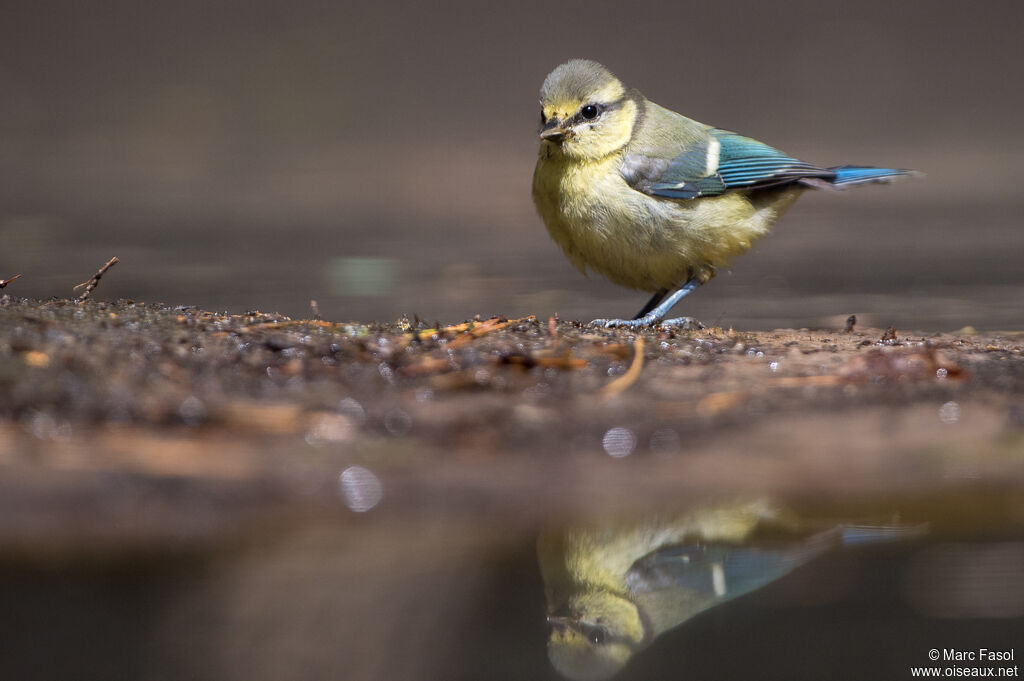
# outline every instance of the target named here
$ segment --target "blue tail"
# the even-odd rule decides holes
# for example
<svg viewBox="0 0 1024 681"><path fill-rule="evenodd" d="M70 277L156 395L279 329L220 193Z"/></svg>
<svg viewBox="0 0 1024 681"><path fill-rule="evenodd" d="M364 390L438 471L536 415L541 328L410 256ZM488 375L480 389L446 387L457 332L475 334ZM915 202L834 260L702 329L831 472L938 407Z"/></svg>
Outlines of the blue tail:
<svg viewBox="0 0 1024 681"><path fill-rule="evenodd" d="M835 173L835 178L825 180L834 185L839 186L873 182L883 182L890 181L897 176L917 175L917 171L898 169L868 167L847 165L829 168L827 169Z"/></svg>

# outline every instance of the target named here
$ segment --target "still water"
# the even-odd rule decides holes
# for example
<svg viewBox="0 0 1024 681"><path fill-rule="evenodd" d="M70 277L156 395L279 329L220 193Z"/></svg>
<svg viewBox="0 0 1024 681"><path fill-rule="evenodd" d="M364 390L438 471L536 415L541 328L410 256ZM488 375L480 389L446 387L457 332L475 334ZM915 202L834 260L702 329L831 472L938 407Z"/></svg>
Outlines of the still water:
<svg viewBox="0 0 1024 681"><path fill-rule="evenodd" d="M536 509L514 508L468 491L429 502L412 492L413 504L388 504L381 481L364 468L339 479L340 501L333 511L215 543L180 541L178 548L68 560L39 556L6 562L0 573L5 677L45 679L563 679L910 679L916 666L966 670L1004 667L1015 675L1024 629L1024 516L1019 500L982 490L851 503L804 498L793 506L764 498L702 496L698 499L618 514L605 509L541 519ZM929 661L933 649L944 655L998 651L1014 659Z"/></svg>
<svg viewBox="0 0 1024 681"><path fill-rule="evenodd" d="M402 221L393 217L353 220L343 215L290 223L264 216L184 223L171 216L152 219L144 230L129 217L76 215L18 218L0 224L5 245L0 278L22 273L24 278L4 292L31 297L64 296L114 254L122 260L96 293L102 299L131 298L241 313L254 308L309 319L314 298L324 319L370 321L417 315L422 319L458 322L478 314L573 319L633 315L649 297L576 272L548 237L523 188L512 214ZM711 325L747 329L839 327L849 314L856 314L862 325L949 332L969 325L979 329L1012 330L1024 327L1024 284L1018 264L1024 237L1018 225L1022 208L1018 200L964 205L900 199L894 191L915 195L914 179L894 186L806 196L765 239L676 308ZM529 178L529 159L522 163L523 178Z"/></svg>

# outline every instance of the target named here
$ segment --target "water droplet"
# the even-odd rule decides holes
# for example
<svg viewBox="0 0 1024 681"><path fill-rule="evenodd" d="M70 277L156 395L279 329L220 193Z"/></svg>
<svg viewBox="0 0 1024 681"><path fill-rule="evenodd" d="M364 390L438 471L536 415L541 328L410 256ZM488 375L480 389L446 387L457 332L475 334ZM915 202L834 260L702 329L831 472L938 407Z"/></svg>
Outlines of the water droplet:
<svg viewBox="0 0 1024 681"><path fill-rule="evenodd" d="M960 407L958 403L954 401L950 401L943 404L939 409L938 414L940 421L947 424L955 423L959 420L960 414Z"/></svg>
<svg viewBox="0 0 1024 681"><path fill-rule="evenodd" d="M182 401L178 411L179 416L186 425L191 426L196 426L200 424L206 415L206 408L204 402L195 396L191 396Z"/></svg>
<svg viewBox="0 0 1024 681"><path fill-rule="evenodd" d="M636 444L636 439L633 433L629 429L622 427L613 427L604 434L602 441L603 448L608 455L617 458L622 458L628 456L634 451Z"/></svg>
<svg viewBox="0 0 1024 681"><path fill-rule="evenodd" d="M370 470L361 466L350 466L339 475L339 490L347 506L355 512L366 512L373 508L383 499L383 486L379 478Z"/></svg>
<svg viewBox="0 0 1024 681"><path fill-rule="evenodd" d="M365 411L362 405L356 400L350 397L346 397L339 402L338 409L341 413L353 420L357 424L362 424L365 420Z"/></svg>
<svg viewBox="0 0 1024 681"><path fill-rule="evenodd" d="M70 422L58 420L47 412L40 411L32 413L28 420L27 425L29 430L37 439L46 440L69 441L72 436L72 427Z"/></svg>
<svg viewBox="0 0 1024 681"><path fill-rule="evenodd" d="M940 368L936 370L936 377L939 379L943 379L947 378L948 374L948 370L945 368Z"/></svg>
<svg viewBox="0 0 1024 681"><path fill-rule="evenodd" d="M779 367L779 363L778 361L774 361L769 363L769 370L772 372L777 372Z"/></svg>

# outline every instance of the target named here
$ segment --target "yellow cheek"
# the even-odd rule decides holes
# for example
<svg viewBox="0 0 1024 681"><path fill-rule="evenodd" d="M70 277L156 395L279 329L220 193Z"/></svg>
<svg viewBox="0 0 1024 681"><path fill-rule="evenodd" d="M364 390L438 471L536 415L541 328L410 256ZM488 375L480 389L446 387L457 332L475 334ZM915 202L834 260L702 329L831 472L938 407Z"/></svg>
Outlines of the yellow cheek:
<svg viewBox="0 0 1024 681"><path fill-rule="evenodd" d="M637 108L633 102L627 100L619 111L613 112L599 124L581 126L576 129L577 135L570 137L562 146L570 156L592 160L601 159L617 151L627 144L631 136Z"/></svg>

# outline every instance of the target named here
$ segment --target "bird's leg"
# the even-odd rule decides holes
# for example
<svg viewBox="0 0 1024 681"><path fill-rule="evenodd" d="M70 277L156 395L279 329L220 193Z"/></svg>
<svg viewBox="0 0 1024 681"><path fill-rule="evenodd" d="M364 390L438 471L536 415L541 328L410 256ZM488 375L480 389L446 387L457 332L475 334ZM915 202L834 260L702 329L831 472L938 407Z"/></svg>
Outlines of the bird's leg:
<svg viewBox="0 0 1024 681"><path fill-rule="evenodd" d="M668 289L659 289L635 316L633 319L639 319L645 316L659 304L665 297L669 293Z"/></svg>
<svg viewBox="0 0 1024 681"><path fill-rule="evenodd" d="M701 280L695 276L673 292L669 293L664 290L657 292L633 320L615 319L596 319L590 324L611 328L620 327L635 328L657 324L677 327L685 329L695 329L704 328L700 322L690 317L682 317L670 319L663 319L677 302L701 285Z"/></svg>

